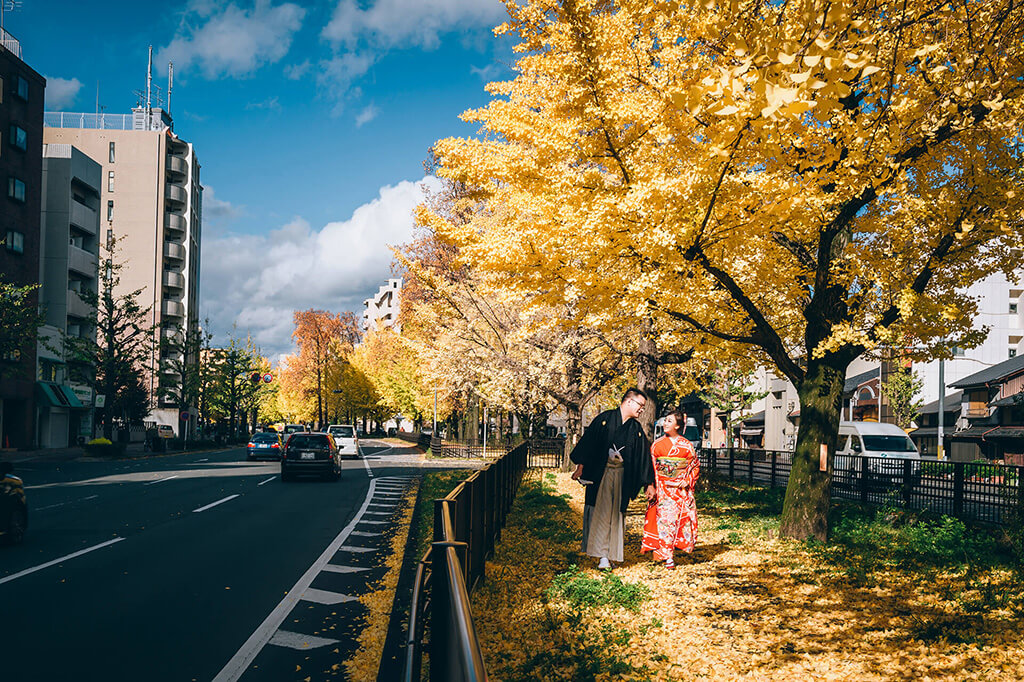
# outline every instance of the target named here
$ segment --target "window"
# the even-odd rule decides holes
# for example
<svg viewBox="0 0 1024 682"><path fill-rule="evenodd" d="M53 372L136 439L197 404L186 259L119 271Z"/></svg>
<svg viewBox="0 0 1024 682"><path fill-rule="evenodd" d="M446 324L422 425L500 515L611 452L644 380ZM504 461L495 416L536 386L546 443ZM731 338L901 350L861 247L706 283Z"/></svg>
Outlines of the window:
<svg viewBox="0 0 1024 682"><path fill-rule="evenodd" d="M1016 357L1017 352L1016 349L1009 349L1008 354L1010 359Z"/></svg>
<svg viewBox="0 0 1024 682"><path fill-rule="evenodd" d="M11 145L23 151L27 150L27 132L19 126L11 124L9 139Z"/></svg>
<svg viewBox="0 0 1024 682"><path fill-rule="evenodd" d="M10 230L6 234L5 245L8 250L17 253L23 253L24 249L24 234L18 231Z"/></svg>
<svg viewBox="0 0 1024 682"><path fill-rule="evenodd" d="M109 144L109 163L115 163L115 142L111 141Z"/></svg>
<svg viewBox="0 0 1024 682"><path fill-rule="evenodd" d="M16 201L23 202L25 201L26 189L25 183L19 179L14 177L9 177L8 190L8 197Z"/></svg>
<svg viewBox="0 0 1024 682"><path fill-rule="evenodd" d="M114 171L108 171L108 192L114 192Z"/></svg>
<svg viewBox="0 0 1024 682"><path fill-rule="evenodd" d="M18 76L16 93L18 97L22 99L27 101L29 97L29 86L28 82L24 77Z"/></svg>
<svg viewBox="0 0 1024 682"><path fill-rule="evenodd" d="M955 346L952 349L952 355L955 357L965 357L965 350L959 347Z"/></svg>
<svg viewBox="0 0 1024 682"><path fill-rule="evenodd" d="M1009 313L1014 314L1018 313L1018 304L1015 302L1009 304Z"/></svg>
<svg viewBox="0 0 1024 682"><path fill-rule="evenodd" d="M109 222L113 220L114 204L113 200L108 200L107 205L107 221Z"/></svg>

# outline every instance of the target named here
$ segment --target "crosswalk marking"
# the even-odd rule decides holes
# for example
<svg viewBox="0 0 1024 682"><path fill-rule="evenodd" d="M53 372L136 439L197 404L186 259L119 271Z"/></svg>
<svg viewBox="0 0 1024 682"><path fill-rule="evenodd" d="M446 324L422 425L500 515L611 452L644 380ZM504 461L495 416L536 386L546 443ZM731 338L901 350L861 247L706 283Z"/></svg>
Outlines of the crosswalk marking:
<svg viewBox="0 0 1024 682"><path fill-rule="evenodd" d="M390 522L386 521L366 520L360 520L360 524L384 525L390 525Z"/></svg>
<svg viewBox="0 0 1024 682"><path fill-rule="evenodd" d="M329 564L323 567L324 571L342 574L345 574L361 572L369 570L369 568L344 566L333 564Z"/></svg>
<svg viewBox="0 0 1024 682"><path fill-rule="evenodd" d="M359 553L373 552L377 551L377 548L358 547L352 546L344 546L339 547L337 551L361 552Z"/></svg>
<svg viewBox="0 0 1024 682"><path fill-rule="evenodd" d="M270 644L300 650L305 650L322 647L338 643L339 640L325 638L282 630L278 630L269 641Z"/></svg>
<svg viewBox="0 0 1024 682"><path fill-rule="evenodd" d="M307 588L302 596L302 600L328 605L333 605L353 601L357 601L357 598L345 594L312 588Z"/></svg>

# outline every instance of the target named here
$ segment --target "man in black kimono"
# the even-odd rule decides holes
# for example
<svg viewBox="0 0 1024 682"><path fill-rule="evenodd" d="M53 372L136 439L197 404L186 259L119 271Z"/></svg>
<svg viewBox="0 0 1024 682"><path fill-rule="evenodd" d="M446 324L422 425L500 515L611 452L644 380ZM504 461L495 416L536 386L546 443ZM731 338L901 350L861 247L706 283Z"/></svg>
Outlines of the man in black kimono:
<svg viewBox="0 0 1024 682"><path fill-rule="evenodd" d="M645 407L647 400L646 395L639 389L634 387L627 390L619 407L599 414L591 423L570 455L571 461L578 465L572 477L587 485L584 510L582 552L599 559L598 569L611 568L611 561L623 562L624 518L628 503L645 487L648 501L655 500L655 479L649 443L637 418Z"/></svg>

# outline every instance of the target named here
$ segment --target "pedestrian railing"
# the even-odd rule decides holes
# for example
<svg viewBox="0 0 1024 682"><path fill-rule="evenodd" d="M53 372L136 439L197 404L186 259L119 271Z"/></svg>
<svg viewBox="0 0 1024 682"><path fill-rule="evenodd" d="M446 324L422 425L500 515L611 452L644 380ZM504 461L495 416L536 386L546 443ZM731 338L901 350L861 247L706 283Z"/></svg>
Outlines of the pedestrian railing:
<svg viewBox="0 0 1024 682"><path fill-rule="evenodd" d="M498 458L523 443L528 445L528 468L557 468L561 466L565 445L565 439L496 440L487 442L486 447L482 442L445 440L435 436L430 442L429 448L434 455L440 457L463 459L488 458Z"/></svg>
<svg viewBox="0 0 1024 682"><path fill-rule="evenodd" d="M524 442L470 475L445 497L434 501L433 542L417 566L408 630L404 679L408 682L417 682L421 679L423 654L428 656L431 681L486 681L487 676L471 613L469 595L472 588L484 575L485 560L493 551L527 467L528 447Z"/></svg>
<svg viewBox="0 0 1024 682"><path fill-rule="evenodd" d="M931 511L967 520L1000 524L1019 523L1024 507L1024 488L1021 484L1024 467L1004 464L873 457L858 455L835 455L831 487L833 498L852 500L867 504ZM699 455L702 468L734 480L772 487L787 486L792 463L792 452L734 448L730 449L702 449Z"/></svg>

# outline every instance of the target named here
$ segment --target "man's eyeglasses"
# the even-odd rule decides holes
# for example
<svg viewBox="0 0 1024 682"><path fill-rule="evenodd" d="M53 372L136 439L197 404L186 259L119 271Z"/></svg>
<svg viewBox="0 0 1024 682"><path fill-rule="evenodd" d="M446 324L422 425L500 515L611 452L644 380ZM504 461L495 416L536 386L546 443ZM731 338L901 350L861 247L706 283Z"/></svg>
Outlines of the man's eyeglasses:
<svg viewBox="0 0 1024 682"><path fill-rule="evenodd" d="M645 402L641 402L635 398L629 398L628 400L636 404L638 408L639 411L643 411L646 405L646 403Z"/></svg>

